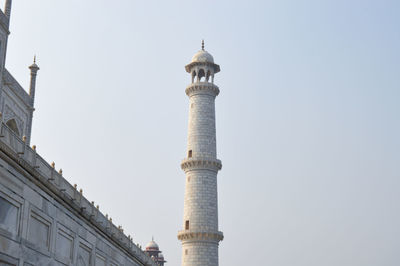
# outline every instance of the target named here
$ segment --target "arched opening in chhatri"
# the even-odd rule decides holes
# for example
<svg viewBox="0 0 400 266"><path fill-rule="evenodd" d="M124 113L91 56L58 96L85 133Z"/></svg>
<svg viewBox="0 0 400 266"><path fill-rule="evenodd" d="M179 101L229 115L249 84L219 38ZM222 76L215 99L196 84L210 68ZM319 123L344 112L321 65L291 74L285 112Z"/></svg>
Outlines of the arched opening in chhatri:
<svg viewBox="0 0 400 266"><path fill-rule="evenodd" d="M205 80L205 73L204 69L200 69L198 75L198 79L201 83L202 82Z"/></svg>

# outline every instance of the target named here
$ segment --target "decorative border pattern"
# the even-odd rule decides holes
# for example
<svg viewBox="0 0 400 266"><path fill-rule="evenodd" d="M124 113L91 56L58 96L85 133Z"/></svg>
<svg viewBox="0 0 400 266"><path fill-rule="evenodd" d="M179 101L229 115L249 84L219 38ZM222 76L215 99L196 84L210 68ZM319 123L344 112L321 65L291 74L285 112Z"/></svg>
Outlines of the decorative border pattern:
<svg viewBox="0 0 400 266"><path fill-rule="evenodd" d="M186 171L185 172L198 169L204 169L208 170L217 171L221 170L222 166L222 164L220 160L216 159L198 158L194 157L195 158L187 158L182 161L181 166L182 170Z"/></svg>
<svg viewBox="0 0 400 266"><path fill-rule="evenodd" d="M192 84L191 84L186 88L185 92L189 97L193 95L200 94L207 94L215 97L219 94L220 90L219 90L218 86L212 83L206 82L197 82Z"/></svg>
<svg viewBox="0 0 400 266"><path fill-rule="evenodd" d="M191 69L195 66L204 66L204 65L213 67L214 69L214 73L216 73L220 72L220 66L217 64L209 62L193 62L185 66L185 70L189 73L191 73Z"/></svg>
<svg viewBox="0 0 400 266"><path fill-rule="evenodd" d="M218 231L219 232L206 232L186 231L180 231L179 230L177 238L182 241L187 240L185 241L196 240L213 241L217 242L222 241L224 237L222 232Z"/></svg>

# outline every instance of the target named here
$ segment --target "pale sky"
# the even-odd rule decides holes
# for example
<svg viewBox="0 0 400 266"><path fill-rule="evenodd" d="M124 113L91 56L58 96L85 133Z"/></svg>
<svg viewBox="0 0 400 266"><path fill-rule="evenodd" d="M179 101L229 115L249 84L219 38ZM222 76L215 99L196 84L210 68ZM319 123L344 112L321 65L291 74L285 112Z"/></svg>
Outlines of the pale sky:
<svg viewBox="0 0 400 266"><path fill-rule="evenodd" d="M214 81L222 90L216 101L218 156L224 165L218 176L220 229L226 237L220 244L220 266L262 265L285 266L400 266L400 15L400 1L337 0L205 1L67 0L20 0L13 3L6 67L27 90L30 63L36 53L41 70L38 74L32 140L41 156L63 170L65 176L72 184L77 183L88 199L92 200L143 247L154 236L170 265L180 265L181 246L176 236L182 225L184 190L184 175L179 163L185 157L188 111L188 99L184 92L191 79L183 68L200 48L201 38L221 69Z"/></svg>

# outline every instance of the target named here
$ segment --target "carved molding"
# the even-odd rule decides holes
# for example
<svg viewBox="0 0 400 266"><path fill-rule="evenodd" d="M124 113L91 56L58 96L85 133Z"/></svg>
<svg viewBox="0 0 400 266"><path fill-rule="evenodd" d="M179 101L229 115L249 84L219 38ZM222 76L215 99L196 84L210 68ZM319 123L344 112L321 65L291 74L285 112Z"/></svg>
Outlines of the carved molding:
<svg viewBox="0 0 400 266"><path fill-rule="evenodd" d="M214 69L214 73L216 73L220 72L220 66L217 64L209 62L193 62L185 66L185 70L189 73L191 73L191 69L196 66L208 66L213 68Z"/></svg>
<svg viewBox="0 0 400 266"><path fill-rule="evenodd" d="M219 231L215 232L201 232L195 231L186 230L182 231L179 231L177 236L179 240L184 241L213 241L217 242L222 241L224 237L222 232Z"/></svg>
<svg viewBox="0 0 400 266"><path fill-rule="evenodd" d="M216 97L219 93L220 92L218 86L212 83L206 82L198 82L191 84L187 87L185 91L186 93L189 97L193 95L200 94L205 94L210 95Z"/></svg>
<svg viewBox="0 0 400 266"><path fill-rule="evenodd" d="M182 161L181 166L181 167L185 172L198 169L203 169L215 171L217 172L218 171L222 168L222 164L220 160L216 159L200 158L192 157L194 158L187 158Z"/></svg>

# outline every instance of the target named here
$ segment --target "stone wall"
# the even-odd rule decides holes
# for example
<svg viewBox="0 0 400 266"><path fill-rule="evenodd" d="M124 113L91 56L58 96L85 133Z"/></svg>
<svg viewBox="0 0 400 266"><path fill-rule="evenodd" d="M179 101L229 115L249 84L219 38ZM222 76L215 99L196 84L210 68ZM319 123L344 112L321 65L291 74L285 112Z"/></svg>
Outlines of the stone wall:
<svg viewBox="0 0 400 266"><path fill-rule="evenodd" d="M0 121L0 265L32 265L36 266L47 265L77 265L81 266L98 265L118 265L133 266L140 265L157 266L134 242L131 237L127 236L109 220L54 168L54 164L50 165L31 148L19 137L14 134L4 123Z"/></svg>
<svg viewBox="0 0 400 266"><path fill-rule="evenodd" d="M202 242L197 240L195 241L186 241L182 243L182 265L196 266L198 265L205 266L214 265L218 265L218 242L212 242L206 241Z"/></svg>
<svg viewBox="0 0 400 266"><path fill-rule="evenodd" d="M2 90L0 96L0 111L2 111L4 123L10 120L14 120L19 133L19 137L27 136L27 144L30 140L31 126L31 119L30 115L33 110L33 103L31 98L21 86L5 68L3 74L3 79Z"/></svg>

